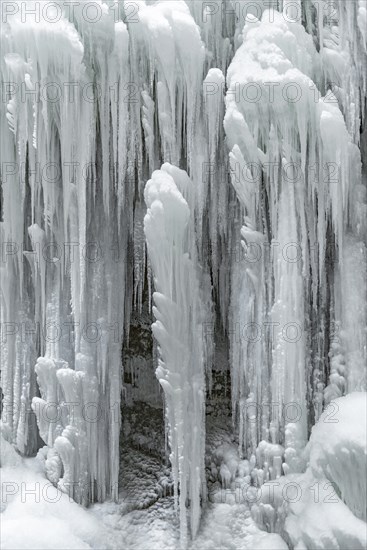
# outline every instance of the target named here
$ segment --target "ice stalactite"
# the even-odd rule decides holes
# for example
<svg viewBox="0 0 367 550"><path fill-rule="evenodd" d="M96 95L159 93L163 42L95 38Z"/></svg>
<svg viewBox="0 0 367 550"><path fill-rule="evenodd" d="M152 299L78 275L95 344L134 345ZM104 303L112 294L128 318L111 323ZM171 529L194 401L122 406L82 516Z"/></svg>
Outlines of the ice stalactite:
<svg viewBox="0 0 367 550"><path fill-rule="evenodd" d="M205 499L204 453L205 447L205 358L202 337L203 304L201 299L199 279L200 275L196 252L194 217L189 205L193 202L194 194L193 184L185 172L165 163L160 170L154 172L145 189L145 198L148 210L144 221L149 257L152 265L155 291L153 297L155 304L153 310L156 320L152 327L159 346L160 357L156 374L164 391L169 432L170 457L174 474L176 500L179 494L181 542L184 547L187 543L187 507L190 507L190 530L193 537L197 534L200 516L200 499Z"/></svg>
<svg viewBox="0 0 367 550"><path fill-rule="evenodd" d="M223 256L221 248L225 239L227 228L228 187L224 178L225 172L224 158L220 154L220 143L223 138L223 131L222 122L224 114L224 87L225 81L223 73L218 69L210 69L203 82L203 93L206 133L206 137L208 144L208 162L203 164L202 174L203 194L207 202L204 206L209 215L207 222L209 226L207 230L210 247L205 248L205 253L210 254L212 271L214 280L214 286L217 287L220 268L220 260Z"/></svg>
<svg viewBox="0 0 367 550"><path fill-rule="evenodd" d="M350 190L336 196L337 187L333 186L335 204L339 204L339 213L334 209L335 219L338 215L340 225L339 234L343 234L344 244L339 251L339 257L334 274L335 280L332 301L334 321L334 331L337 336L331 350L331 371L329 383L325 391L325 398L327 402L355 389L360 390L366 388L366 381L361 365L366 359L366 342L362 327L367 323L365 275L366 239L365 219L367 210L365 185L362 181L362 171L359 147L363 138L361 127L365 125L366 95L366 76L363 68L367 61L367 47L365 29L367 6L365 0L358 1L347 6L341 1L330 7L325 3L320 7L315 2L315 11L318 7L316 22L324 79L330 90L327 95L329 106L329 114L324 113L321 128L325 149L331 163L343 164L345 170L340 173L345 182L351 181ZM345 121L346 132L338 110L332 110L333 105L338 104ZM343 142L337 143L336 135L343 136Z"/></svg>
<svg viewBox="0 0 367 550"><path fill-rule="evenodd" d="M154 332L161 351L157 375L164 392L183 543L197 532L204 489L205 390L211 393L214 364L224 358L222 371L230 370L234 436L239 435L239 454L254 466L253 482L260 483L302 469L301 453L311 429L331 400L367 386L363 367L366 359L366 189L360 152L366 104L366 1L235 0L205 2L196 0L137 0L133 3L96 0L97 21L86 17L87 0L49 8L54 15L61 9L61 17L53 23L30 15L24 23L21 8L35 6L32 0L20 3L1 28L1 70L6 96L0 106L3 209L1 287L3 431L22 454L34 455L43 443L47 444L45 466L49 479L83 503L118 495L121 372L126 368L141 384L133 390L137 400L144 396L155 375L149 370L156 354L143 364L134 356L121 366L122 337L128 339L132 311L139 323L145 306L150 314L152 287L156 291ZM153 404L160 401L158 382L150 397ZM229 483L228 472L222 464L223 484ZM215 349L218 333L225 336Z"/></svg>
<svg viewBox="0 0 367 550"><path fill-rule="evenodd" d="M200 94L205 51L198 27L193 20L188 7L185 2L158 2L153 6L139 0L137 4L139 11L139 23L129 26L131 46L131 60L132 80L142 79L138 83L138 89L144 90L143 97L144 102L143 113L145 140L154 132L155 138L159 136L161 147L160 154L163 160L179 165L184 151L186 161L190 166L190 159L193 152L194 128L198 111L198 89ZM153 96L158 125L152 129L152 106Z"/></svg>
<svg viewBox="0 0 367 550"><path fill-rule="evenodd" d="M34 416L29 413L33 402L41 436L50 450L46 465L50 478L83 502L117 495L119 448L121 369L120 365L121 335L128 332L131 307L141 310L146 273L151 284L143 233L143 188L151 172L165 161L175 162L200 178L207 149L201 145L205 129L200 112L204 65L209 66L200 32L185 2L136 3L140 17L134 18L127 5L96 1L101 14L96 22L85 16L83 1L69 10L62 6L62 16L53 26L43 18L23 21L21 12L16 10L2 27L2 77L11 84L1 111L1 123L7 136L2 142L2 158L7 162L3 173L4 221L1 228L5 251L5 268L2 273L2 326L8 328L2 351L6 364L1 377L4 396L4 429L21 452L33 454L39 446ZM198 184L192 211L199 219L207 203L204 189ZM223 104L209 121L211 132L221 127ZM228 38L221 54L223 70L227 65L231 47ZM205 265L201 282L202 291L208 281L209 265ZM55 412L56 421L49 421L48 410ZM205 301L209 305L211 290L209 283ZM76 400L75 410L69 410L69 400ZM194 237L198 250L202 247L197 233ZM126 269L132 258L133 270Z"/></svg>
<svg viewBox="0 0 367 550"><path fill-rule="evenodd" d="M319 404L323 402L322 389L334 379L327 379L328 343L333 337L330 319L333 314L331 300L324 290L330 285L331 271L336 279L334 293L343 317L341 339L351 355L343 371L350 389L363 388L363 371L359 354L363 354L364 344L358 330L346 340L343 335L352 322L348 312L358 300L359 306L353 317L365 324L365 299L339 283L347 284L351 261L346 262L343 255L351 253L350 234L359 234L348 215L362 176L358 146L353 143L335 98L328 88L323 88L323 57L316 50L311 37L296 20L289 22L276 11L264 11L261 22L254 18L242 29L243 45L239 47L228 70L227 81L225 128L229 142L232 181L245 212L244 225L241 231L245 252L241 266L234 265L232 284L233 302L231 347L232 363L233 405L239 416L241 446L245 453L255 452L260 437L285 446L283 470L288 472L301 467L298 456L307 439L307 429L311 422L308 404L313 402L315 411L320 411ZM257 335L237 334L234 325L239 319L241 329L251 326L265 335L265 342ZM294 404L299 411L297 422L287 421L286 409ZM330 246L335 246L331 256L338 259L338 266L330 270ZM358 238L355 255L363 256L363 245ZM239 287L244 300L240 304L236 298ZM310 354L317 347L322 358ZM320 312L329 310L325 317Z"/></svg>
<svg viewBox="0 0 367 550"><path fill-rule="evenodd" d="M120 356L124 309L125 249L127 218L118 208L118 179L111 166L119 166L121 172L126 163L126 146L115 147L110 157L110 133L126 142L126 120L123 104L110 115L109 104L115 90L106 87L103 75L99 76L108 108L99 102L90 83L86 62L92 51L84 47L73 24L63 18L52 27L46 22L23 25L20 15L11 19L2 33L3 58L2 67L4 79L20 91L8 101L7 112L1 111L3 128L7 117L11 132L2 143L2 155L8 170L3 176L4 216L2 231L6 247L3 289L2 327L8 327L3 347L7 360L2 379L5 397L5 422L10 438L22 452L34 453L38 447L37 432L27 424L35 420L30 413L32 399L42 438L49 448L49 457L45 464L54 470L50 477L79 501L84 503L111 495L116 498L119 463L120 394L121 380ZM82 96L87 85L90 102ZM41 397L37 397L36 376ZM59 482L55 472L64 476ZM106 25L107 15L100 23ZM93 43L98 51L98 40Z"/></svg>

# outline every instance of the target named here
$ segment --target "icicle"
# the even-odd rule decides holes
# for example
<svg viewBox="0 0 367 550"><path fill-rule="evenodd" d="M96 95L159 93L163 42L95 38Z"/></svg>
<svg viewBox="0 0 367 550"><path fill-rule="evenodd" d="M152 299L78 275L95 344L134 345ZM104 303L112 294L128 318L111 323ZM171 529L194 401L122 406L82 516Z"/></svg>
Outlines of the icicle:
<svg viewBox="0 0 367 550"><path fill-rule="evenodd" d="M323 288L326 272L327 221L331 223L340 260L341 282L348 279L343 259L348 220L350 189L350 162L359 163L336 98L329 92L321 99L313 82L320 82L326 53L317 53L311 38L299 23L300 4L283 2L283 17L273 11L274 22L270 25L267 12L263 13L261 21L247 22L242 33L244 43L237 51L227 73L227 85L225 128L231 150L230 156L232 181L247 216L241 232L246 252L250 244L257 245L271 236L273 240L269 242L272 252L264 265L265 248L259 246L259 260L248 267L249 258L233 269L232 290L234 296L241 295L247 308L246 316L237 303L236 298L232 298L232 323L241 327L248 321L255 322L262 332L269 323L277 328L265 336L265 341L272 346L270 357L267 345L257 354L252 350L248 353L248 343L233 335L231 345L233 410L241 409L247 397L255 395L255 402L263 405L258 383L262 376L271 389L270 399L278 409L265 422L265 434L274 431L278 442L285 445L285 469L289 471L300 467L299 457L307 436L307 412L306 389L310 365L307 327L323 323L322 317L314 318L314 312L306 309L310 301L323 300L326 308L330 307L322 290L318 299L315 289ZM338 307L344 326L350 325L344 316L351 299L336 280L336 300L342 299ZM248 445L253 452L256 442L247 431L246 416L240 419L241 451ZM298 403L301 413L297 423L284 423L284 408L292 403ZM354 370L349 364L351 387L362 387L364 383L359 366ZM363 346L359 336L345 343L353 357L358 346ZM330 74L333 59L338 72L341 58L329 56L327 68ZM284 91L292 87L298 89L298 97L294 102ZM320 378L318 374L315 390L315 402L320 399ZM290 247L294 247L296 258L287 257ZM258 240L250 235L254 229L262 236ZM269 93L268 84L276 79L274 89ZM313 250L317 241L318 255L315 262ZM272 365L270 374L263 367L271 361ZM285 332L291 325L298 335ZM311 276L311 296L306 282ZM254 102L250 94L250 87L256 95ZM354 314L363 319L362 309ZM290 134L289 127L296 131L295 135ZM260 280L255 270L263 274ZM328 384L324 374L323 384ZM309 242L313 235L316 242ZM264 428L258 425L258 433ZM321 325L317 332L324 331Z"/></svg>
<svg viewBox="0 0 367 550"><path fill-rule="evenodd" d="M1 81L10 84L0 105L3 211L1 265L2 387L5 399L2 426L7 439L24 455L37 453L40 435L46 444L45 467L49 479L81 503L118 497L121 366L121 335L128 337L132 308L142 313L146 278L149 310L153 299L156 319L153 358L165 397L166 425L183 545L199 530L200 499L205 500L204 453L205 380L211 390L211 368L223 350L215 347L216 329L205 335L205 323L214 326L228 338L231 373L233 424L239 435L239 453L249 459L258 483L302 468L302 452L309 427L333 398L365 388L366 334L366 191L359 149L367 138L359 132L365 121L366 71L366 0L344 1L257 0L197 1L136 0L137 21L127 17L127 1L95 0L100 19L91 23L83 14L87 0L62 8L60 21L22 19L21 10L9 15L0 32ZM135 358L125 368L140 386L135 395L143 394L149 382ZM54 405L61 418L54 424L43 413ZM293 402L301 413L298 421L286 414ZM143 233L144 191L148 210L145 223L148 257ZM224 484L230 483L230 472L224 464L220 471ZM104 413L96 422L84 417L96 409ZM68 409L68 401L76 401L75 416ZM253 407L262 409L254 422ZM38 425L33 415L25 414L32 405Z"/></svg>

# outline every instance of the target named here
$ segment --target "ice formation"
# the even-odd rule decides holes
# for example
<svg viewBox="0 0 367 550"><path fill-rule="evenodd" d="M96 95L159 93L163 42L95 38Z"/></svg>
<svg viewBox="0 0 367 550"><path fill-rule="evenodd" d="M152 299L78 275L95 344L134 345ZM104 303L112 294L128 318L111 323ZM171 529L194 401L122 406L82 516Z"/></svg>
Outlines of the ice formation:
<svg viewBox="0 0 367 550"><path fill-rule="evenodd" d="M148 208L144 223L149 257L151 261L156 291L153 295L155 305L153 309L156 320L152 327L154 335L158 342L160 355L156 374L164 391L169 429L169 440L176 496L180 485L180 517L182 545L187 546L186 500L190 502L191 535L196 536L200 517L200 496L205 500L204 452L205 446L205 361L201 328L204 308L201 302L195 240L193 208L194 186L185 172L167 163L163 165L161 170L154 172L145 189L145 200Z"/></svg>
<svg viewBox="0 0 367 550"><path fill-rule="evenodd" d="M53 2L45 13L38 1L2 2L1 51L1 173L3 206L1 216L1 383L3 395L2 433L23 456L33 456L44 445L44 467L49 480L81 504L118 498L121 422L127 400L157 403L161 398L151 363L163 391L168 438L183 545L198 532L201 510L206 498L206 403L216 394L215 378L230 370L232 433L239 449L223 452L211 469L226 489L240 477L257 486L296 475L331 477L340 487L340 505L362 522L366 496L359 490L357 477L348 480L330 456L349 456L335 444L315 457L312 450L326 406L352 395L356 403L366 389L366 166L360 154L366 154L366 1L236 0L162 0ZM133 319L146 324L153 306L155 342L149 360L136 358L121 363L121 351L131 347ZM293 536L305 544L317 534L307 531L314 509L302 533ZM276 514L268 518L263 508L258 520L274 531ZM333 541L342 546L346 539L332 527ZM311 455L304 451L313 426L319 421L311 436ZM356 465L362 470L363 459L356 448Z"/></svg>
<svg viewBox="0 0 367 550"><path fill-rule="evenodd" d="M330 548L365 548L367 542L366 519L366 485L362 481L366 465L367 451L366 447L367 437L366 424L367 414L367 401L365 392L353 392L345 396L334 400L331 406L326 409L312 430L310 440L305 450L305 456L308 466L305 472L280 477L264 484L261 499L251 510L258 523L271 532L277 532L294 547L329 549Z"/></svg>
<svg viewBox="0 0 367 550"><path fill-rule="evenodd" d="M287 448L287 427L282 425L285 405L296 403L299 408L298 437L303 443L307 438L308 409L311 402L317 408L320 392L327 381L320 369L310 370L309 365L316 366L318 351L311 339L317 335L318 345L324 347L318 324L326 325L317 304L330 308L328 301L335 301L335 322L340 320L339 316L365 316L360 326L364 326L366 313L361 311L365 293L364 283L353 286L354 297L338 304L349 292L339 286L357 270L344 256L352 253L360 271L364 269L364 246L356 235L353 239L353 225L348 213L355 203L355 187L359 187L361 166L358 147L351 140L335 97L317 88L316 84L325 70L311 37L302 26L293 21L287 22L281 14L264 12L262 21L253 21L243 28L243 45L239 47L228 70L225 127L232 150L230 154L233 183L245 212L244 224L241 230L242 241L249 258L240 274L233 272L237 284L242 284L247 299L235 305L242 326L253 324L274 329L267 339L232 341L234 378L238 380L238 394L233 394L234 406L242 400L254 400L258 405L270 401L279 407L257 426L257 433L243 427L245 451L254 450L267 433L276 434L274 443L284 442ZM342 339L347 353L346 385L349 391L363 388L364 369L358 367L361 341L357 342L359 330L355 335ZM323 296L327 275L327 254L338 255L337 281L331 287L334 297ZM328 230L335 236L335 251L327 251ZM270 384L264 383L263 364L271 365ZM264 256L265 244L270 247L271 263ZM260 253L258 262L254 262L251 247ZM350 321L345 320L342 325L347 332ZM241 422L246 422L246 415L239 411ZM241 374L243 364L245 368L244 379ZM333 169L337 169L337 177L333 177ZM315 100L315 90L320 97Z"/></svg>

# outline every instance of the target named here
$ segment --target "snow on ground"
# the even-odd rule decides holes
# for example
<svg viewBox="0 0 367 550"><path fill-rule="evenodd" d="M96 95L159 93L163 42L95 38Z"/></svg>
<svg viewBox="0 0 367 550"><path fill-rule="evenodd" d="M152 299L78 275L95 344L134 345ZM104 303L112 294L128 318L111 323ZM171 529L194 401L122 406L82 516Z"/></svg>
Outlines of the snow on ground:
<svg viewBox="0 0 367 550"><path fill-rule="evenodd" d="M42 451L37 458L21 458L9 443L2 439L1 452L2 511L1 522L2 529L1 544L2 550L19 549L98 549L113 550L123 548L134 550L177 550L180 546L179 522L174 507L172 480L169 466L161 448L165 438L161 412L140 405L125 410L125 422L121 440L120 501L116 503L109 501L102 504L95 504L86 509L77 504L50 484L43 474ZM233 481L226 489L221 487L221 464L229 469L238 458L236 451L237 446L226 427L230 415L228 405L223 402L211 406L208 422L207 441L209 502L203 514L203 521L196 540L188 546L193 550L225 549L232 550L282 550L288 548L278 534L270 534L259 529L251 516L249 505L237 502L232 489ZM36 489L36 496L25 492Z"/></svg>
<svg viewBox="0 0 367 550"><path fill-rule="evenodd" d="M210 505L202 525L198 538L192 546L192 550L212 550L217 549L240 550L287 550L288 546L278 534L261 531L252 518L248 505L244 504L233 505L221 503L220 504Z"/></svg>
<svg viewBox="0 0 367 550"><path fill-rule="evenodd" d="M279 532L297 550L311 549L324 550L362 550L367 548L367 523L359 518L365 518L366 508L367 434L366 426L367 416L366 412L367 394L363 392L354 392L346 396L333 400L313 428L305 453L308 466L305 473L287 475L267 483L262 487L261 502L252 508L253 516L264 528Z"/></svg>
<svg viewBox="0 0 367 550"><path fill-rule="evenodd" d="M306 472L279 477L261 486L261 500L252 507L233 493L233 480L226 486L225 479L221 481L221 466L225 465L230 473L232 464L237 460L234 442L224 436L225 413L216 419L214 414L208 422L207 443L209 501L203 513L201 526L195 542L188 545L189 550L286 550L289 545L296 550L363 550L367 545L367 525L362 519L365 512L366 433L366 393L355 392L332 402L312 431L305 458L308 464ZM154 418L148 406L142 416L150 415L151 431L144 431L145 437L131 437L131 433L140 432L136 409L132 408L128 416L130 428L123 437L122 443L130 442L122 454L119 503L108 502L93 505L86 509L78 505L50 484L44 475L41 458L21 458L9 443L1 439L1 548L5 550L16 549L84 549L175 550L180 547L179 523L174 507L171 475L167 464L161 453L162 425L159 412ZM232 472L236 482L240 481L238 468L236 473Z"/></svg>
<svg viewBox="0 0 367 550"><path fill-rule="evenodd" d="M286 520L285 528L295 548L300 550L304 548L330 550L365 550L367 546L367 524L356 517L344 503L338 497L334 485L325 479L317 480L311 476L308 469L305 474L299 477L298 483L302 486L302 492L303 498L290 506L290 512ZM365 483L362 477L360 484Z"/></svg>
<svg viewBox="0 0 367 550"><path fill-rule="evenodd" d="M252 517L248 506L243 504L235 505L222 503L209 505L204 515L202 524L196 539L187 546L189 550L286 550L289 548L277 533L270 534L259 529ZM130 550L146 550L149 543L149 550L171 549L176 550L180 547L178 522L174 509L173 497L157 500L157 502L146 510L133 511L128 514L121 516L114 505L94 505L91 510L101 518L106 525L116 530L116 537L120 533L125 542L126 548Z"/></svg>
<svg viewBox="0 0 367 550"><path fill-rule="evenodd" d="M2 493L1 546L3 550L37 549L82 550L90 548L112 550L123 548L134 550L148 550L179 549L179 524L174 508L174 497L159 498L145 509L136 509L126 513L126 502L117 503L108 502L93 505L88 509L84 509L52 486L42 473L40 461L36 458L21 459L6 441L2 439L1 468ZM260 530L251 517L249 507L243 504L235 505L222 503L208 505L198 537L189 547L193 550L225 549L232 550L285 550L287 546L278 534L270 534ZM146 483L146 476L141 476L140 483Z"/></svg>
<svg viewBox="0 0 367 550"><path fill-rule="evenodd" d="M42 465L38 458L21 458L17 455L12 446L1 437L0 453L1 461L1 548L5 550L36 549L55 549L82 550L92 548L103 548L114 549L121 548L122 540L117 544L108 528L95 516L54 487L45 477L42 471Z"/></svg>

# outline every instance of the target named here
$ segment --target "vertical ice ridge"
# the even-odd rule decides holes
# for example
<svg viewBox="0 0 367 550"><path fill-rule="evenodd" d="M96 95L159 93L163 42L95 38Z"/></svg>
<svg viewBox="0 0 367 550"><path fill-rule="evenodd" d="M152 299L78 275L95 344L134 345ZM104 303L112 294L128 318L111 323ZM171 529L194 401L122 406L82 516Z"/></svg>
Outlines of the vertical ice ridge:
<svg viewBox="0 0 367 550"><path fill-rule="evenodd" d="M155 304L153 309L156 319L152 327L159 344L160 358L156 373L165 395L166 411L169 427L169 439L177 500L179 487L180 524L182 546L186 547L188 534L187 507L190 502L190 531L193 538L197 533L200 516L200 498L205 499L204 455L205 443L205 367L200 322L202 310L195 250L194 219L187 201L193 198L193 185L185 173L169 165L164 165L161 171L155 171L146 186L145 197L148 210L144 222L149 256L153 270L155 291L153 296Z"/></svg>
<svg viewBox="0 0 367 550"><path fill-rule="evenodd" d="M61 461L67 476L59 484L77 500L84 503L110 495L116 498L119 461L120 348L123 325L125 264L123 253L127 232L118 223L116 193L110 162L123 168L126 163L123 147L110 161L110 91L108 76L98 69L106 63L95 39L96 52L90 51L90 44L83 43L73 24L64 18L52 26L45 23L24 25L18 15L9 21L3 40L5 57L1 67L5 78L19 88L18 101L11 104L16 148L6 139L2 148L3 158L15 167L3 182L4 202L4 239L9 252L6 258L6 278L2 277L2 286L6 291L8 305L2 312L2 322L15 328L5 342L5 354L10 361L3 375L8 411L3 421L11 432L9 436L23 453L34 453L37 445L37 434L32 416L27 413L32 401L42 437L49 448L49 465L57 464L51 475L53 482L58 482ZM95 68L108 104L98 104L96 91L89 86L90 102L83 95L91 74L90 58L93 54L96 59ZM75 414L63 415L55 424L53 433L44 427L45 415L53 406L60 415L70 404L70 398L76 402ZM47 365L61 363L68 377L44 378ZM53 393L43 388L42 402L36 397L36 373L39 386L56 384L58 390ZM95 113L99 113L101 133L96 134ZM59 97L51 100L47 93L54 93L52 86L57 87ZM99 30L104 30L106 21L102 19ZM101 193L102 203L95 196ZM67 389L76 386L73 394ZM91 288L97 289L92 297Z"/></svg>
<svg viewBox="0 0 367 550"><path fill-rule="evenodd" d="M264 12L261 21L254 19L246 24L242 33L243 45L238 48L227 73L226 113L224 123L229 144L232 182L245 213L244 224L241 233L246 252L242 267L233 266L233 288L247 298L241 307L233 298L232 323L240 322L240 327L253 323L264 334L270 324L271 332L266 332L265 341L270 343L272 350L258 348L245 337L232 336L231 345L233 410L238 412L241 452L253 453L259 442L250 428L246 400L262 406L268 398L277 410L267 417L262 417L257 427L258 436L285 445L285 473L302 467L297 455L305 443L310 422L308 403L311 398L318 415L321 411L317 404L323 401L322 389L338 377L337 373L328 381L326 367L321 372L315 362L316 355L310 356L310 348L317 343L326 363L330 349L323 349L322 339L329 343L335 335L325 333L325 319L307 306L311 303L330 310L326 317L341 323L340 337L346 353L345 384L338 382L343 391L362 389L364 376L359 366L365 345L358 330L347 338L345 334L352 322L349 313L358 300L361 305L353 315L365 323L365 300L359 292L342 286L351 276L351 260L345 262L344 255L353 248L349 216L350 204L359 188L361 173L359 154L346 127L349 119L343 100L340 105L330 90L326 88L324 98L316 87L326 69L330 73L333 61L338 68L338 57L325 59L325 51L317 53L311 38L300 24L273 12L269 23L270 12ZM297 424L284 420L284 408L295 402L301 411ZM323 291L327 276L331 282L331 272L335 276L333 289L337 311ZM259 388L260 373L269 378L270 395L261 395ZM330 231L334 239L333 256L339 263L330 268ZM364 246L356 243L354 257L357 263L362 260ZM291 86L299 92L295 101L283 93ZM254 262L248 245L259 251L259 260ZM247 95L250 87L257 96L256 100ZM269 263L267 268L261 268L264 257ZM268 376L264 370L270 361L271 368ZM292 247L296 257L288 257ZM341 82L347 89L349 80ZM288 329L299 333L287 333Z"/></svg>

